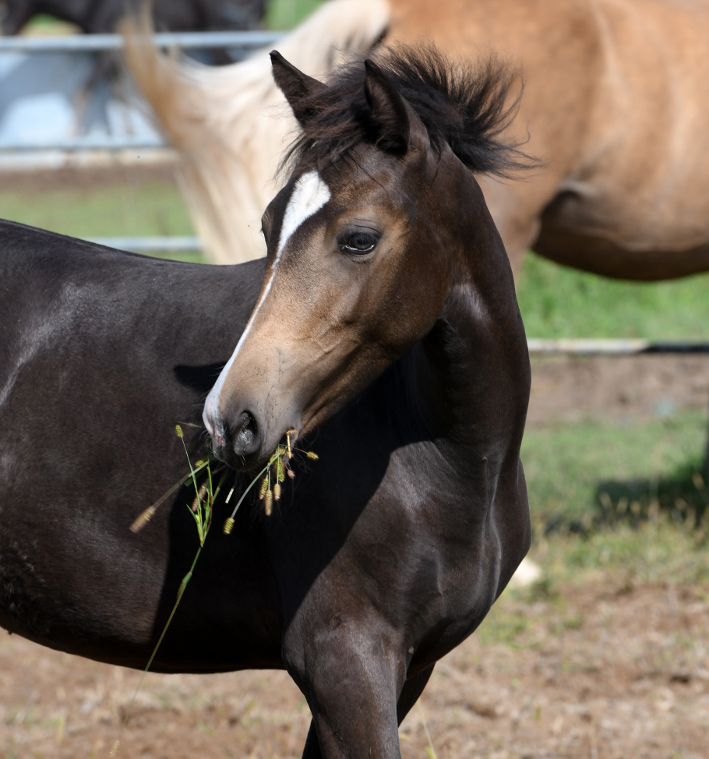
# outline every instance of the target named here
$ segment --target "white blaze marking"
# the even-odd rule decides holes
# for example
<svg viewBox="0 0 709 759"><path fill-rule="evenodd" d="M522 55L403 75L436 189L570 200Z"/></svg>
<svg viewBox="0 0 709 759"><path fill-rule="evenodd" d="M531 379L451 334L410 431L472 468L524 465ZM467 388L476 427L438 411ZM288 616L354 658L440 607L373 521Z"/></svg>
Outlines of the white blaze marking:
<svg viewBox="0 0 709 759"><path fill-rule="evenodd" d="M281 227L279 243L275 263L277 263L288 240L301 224L314 214L328 202L331 196L329 189L314 169L300 177L295 186L286 209Z"/></svg>
<svg viewBox="0 0 709 759"><path fill-rule="evenodd" d="M283 217L277 250L268 281L257 304L231 357L224 367L206 400L203 415L203 420L210 434L214 434L208 419L209 414L215 416L218 408L219 398L226 378L249 332L259 310L271 288L282 253L289 239L298 228L328 202L331 196L329 189L316 171L312 170L301 176L295 184Z"/></svg>

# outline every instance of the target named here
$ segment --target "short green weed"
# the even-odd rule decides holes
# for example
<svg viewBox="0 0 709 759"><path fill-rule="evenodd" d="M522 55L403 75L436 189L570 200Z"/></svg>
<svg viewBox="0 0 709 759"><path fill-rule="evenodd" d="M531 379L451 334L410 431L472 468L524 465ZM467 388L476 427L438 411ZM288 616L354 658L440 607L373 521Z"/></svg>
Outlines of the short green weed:
<svg viewBox="0 0 709 759"><path fill-rule="evenodd" d="M709 494L701 470L707 431L706 415L698 412L686 412L672 417L643 422L631 420L591 421L540 430L527 429L522 448L522 458L527 479L532 520L537 534L560 532L588 533L604 525L636 524L662 512L671 514L676 522L701 519L709 502Z"/></svg>
<svg viewBox="0 0 709 759"><path fill-rule="evenodd" d="M291 29L297 25L315 10L318 6L322 4L323 0L271 0L268 7L266 19L266 24L268 28L276 30L284 30Z"/></svg>

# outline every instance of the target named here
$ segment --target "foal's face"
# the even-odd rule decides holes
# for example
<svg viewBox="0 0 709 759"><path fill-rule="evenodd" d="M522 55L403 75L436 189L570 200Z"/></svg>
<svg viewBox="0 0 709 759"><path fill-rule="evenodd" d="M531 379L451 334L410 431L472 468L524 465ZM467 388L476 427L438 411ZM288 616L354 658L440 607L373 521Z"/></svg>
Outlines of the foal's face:
<svg viewBox="0 0 709 759"><path fill-rule="evenodd" d="M297 172L269 206L262 219L268 250L268 266L259 301L233 355L206 401L204 418L218 456L234 466L253 466L269 456L289 428L305 435L371 382L388 364L429 331L439 314L448 289L445 267L434 251L441 243L430 238L429 225L423 222L431 216L431 204L441 200L429 188L435 171L429 155L419 151L398 159L373 147L359 148L354 161L341 161L322 171Z"/></svg>

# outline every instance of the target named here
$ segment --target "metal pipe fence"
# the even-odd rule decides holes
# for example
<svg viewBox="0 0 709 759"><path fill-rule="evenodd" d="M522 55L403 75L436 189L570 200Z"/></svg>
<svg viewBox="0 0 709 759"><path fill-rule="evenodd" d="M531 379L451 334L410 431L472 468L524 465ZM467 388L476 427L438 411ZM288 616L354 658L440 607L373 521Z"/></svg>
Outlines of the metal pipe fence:
<svg viewBox="0 0 709 759"><path fill-rule="evenodd" d="M217 31L215 32L180 32L158 33L151 36L157 46L163 48L176 47L182 49L227 49L250 51L269 45L274 44L284 36L283 32L261 31ZM0 37L0 52L45 53L68 52L76 53L114 51L121 50L125 44L121 34L94 34L41 37Z"/></svg>
<svg viewBox="0 0 709 759"><path fill-rule="evenodd" d="M132 137L125 136L119 139L100 135L89 135L65 140L53 140L45 142L37 142L31 145L24 143L0 143L0 153L9 154L27 151L58 151L72 153L81 151L94 152L157 149L164 152L170 148L169 144L159 135L147 135Z"/></svg>
<svg viewBox="0 0 709 759"><path fill-rule="evenodd" d="M0 37L0 167L31 165L58 161L51 153L104 153L150 149L164 150L170 146L145 116L150 111L137 92L117 94L107 80L93 80L93 73L97 55L121 50L125 44L120 34L98 34L43 37ZM152 38L158 47L195 51L226 50L234 61L242 60L255 50L275 44L285 35L281 32L265 31L226 31L222 32L176 32L154 34Z"/></svg>
<svg viewBox="0 0 709 759"><path fill-rule="evenodd" d="M117 249L140 253L171 252L201 252L203 245L198 237L184 236L152 236L150 237L112 237L90 238L91 242Z"/></svg>
<svg viewBox="0 0 709 759"><path fill-rule="evenodd" d="M649 354L709 354L709 343L701 341L653 341L641 339L581 339L577 338L569 339L550 339L528 338L528 346L530 355L544 356L565 355L588 356L615 356Z"/></svg>

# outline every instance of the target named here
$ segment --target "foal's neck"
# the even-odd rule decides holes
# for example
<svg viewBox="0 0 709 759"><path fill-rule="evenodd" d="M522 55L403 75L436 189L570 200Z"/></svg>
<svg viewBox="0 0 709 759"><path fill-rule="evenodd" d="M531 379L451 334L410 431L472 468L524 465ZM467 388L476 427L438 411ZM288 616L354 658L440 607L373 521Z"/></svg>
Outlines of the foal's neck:
<svg viewBox="0 0 709 759"><path fill-rule="evenodd" d="M457 260L453 270L451 287L442 312L432 331L422 342L417 364L420 408L438 446L449 460L469 461L476 458L500 462L509 455L518 453L528 404L530 373L525 334L517 304L512 276L505 250L476 183L470 175L470 204L465 215L458 218L451 250L457 250Z"/></svg>

